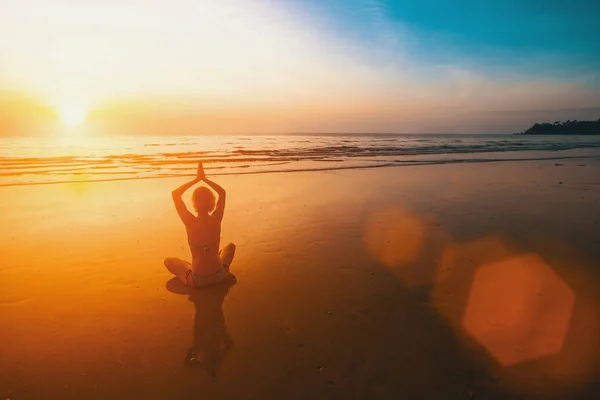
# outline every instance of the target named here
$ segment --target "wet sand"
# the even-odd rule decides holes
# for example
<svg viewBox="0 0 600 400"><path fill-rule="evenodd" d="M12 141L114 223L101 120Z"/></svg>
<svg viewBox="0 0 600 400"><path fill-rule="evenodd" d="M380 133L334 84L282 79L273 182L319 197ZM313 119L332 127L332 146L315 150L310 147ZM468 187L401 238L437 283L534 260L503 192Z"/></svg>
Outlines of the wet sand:
<svg viewBox="0 0 600 400"><path fill-rule="evenodd" d="M2 261L0 271L0 396L12 399L184 399L193 398L256 399L359 398L456 399L594 399L600 396L599 378L600 198L600 160L567 160L438 165L362 170L231 176L217 180L229 191L221 243L236 242L237 252L232 267L239 281L233 286L193 292L173 281L161 262L168 256L189 258L184 229L172 205L169 192L183 182L181 178L121 182L81 183L0 188Z"/></svg>

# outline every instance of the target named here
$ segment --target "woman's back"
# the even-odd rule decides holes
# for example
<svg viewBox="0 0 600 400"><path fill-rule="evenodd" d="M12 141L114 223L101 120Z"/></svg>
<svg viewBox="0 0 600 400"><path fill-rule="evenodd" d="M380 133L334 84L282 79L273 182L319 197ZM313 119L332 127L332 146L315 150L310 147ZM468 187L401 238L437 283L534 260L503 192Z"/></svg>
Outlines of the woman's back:
<svg viewBox="0 0 600 400"><path fill-rule="evenodd" d="M192 270L196 273L202 275L209 275L217 272L221 265L221 261L219 257L219 253L221 226L221 220L210 214L201 214L187 224L186 229L188 238L188 242L192 255Z"/></svg>

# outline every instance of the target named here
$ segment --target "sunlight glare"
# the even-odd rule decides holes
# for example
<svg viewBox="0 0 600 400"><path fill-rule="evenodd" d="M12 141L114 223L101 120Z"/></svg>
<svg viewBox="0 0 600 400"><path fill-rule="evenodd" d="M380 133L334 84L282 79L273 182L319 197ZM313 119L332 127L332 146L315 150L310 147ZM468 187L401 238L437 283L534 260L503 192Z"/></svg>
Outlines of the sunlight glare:
<svg viewBox="0 0 600 400"><path fill-rule="evenodd" d="M86 111L83 107L75 105L67 105L69 106L64 106L60 108L60 115L61 119L66 125L71 126L77 126L82 124L85 120L87 115Z"/></svg>

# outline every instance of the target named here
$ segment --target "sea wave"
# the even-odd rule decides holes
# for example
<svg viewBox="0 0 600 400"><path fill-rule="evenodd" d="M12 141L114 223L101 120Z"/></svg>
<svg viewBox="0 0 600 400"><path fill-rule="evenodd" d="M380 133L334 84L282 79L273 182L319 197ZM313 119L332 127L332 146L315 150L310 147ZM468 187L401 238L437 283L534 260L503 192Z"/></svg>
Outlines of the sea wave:
<svg viewBox="0 0 600 400"><path fill-rule="evenodd" d="M189 176L198 160L202 160L208 173L219 175L312 171L451 163L471 163L525 160L541 160L592 157L588 155L565 155L564 150L600 149L600 137L519 137L504 135L411 135L321 136L308 136L198 137L172 138L106 138L86 141L70 146L61 146L51 141L4 139L0 140L0 186L85 182L132 179L144 179ZM536 156L530 152L554 152L550 155ZM508 158L501 155L515 153Z"/></svg>

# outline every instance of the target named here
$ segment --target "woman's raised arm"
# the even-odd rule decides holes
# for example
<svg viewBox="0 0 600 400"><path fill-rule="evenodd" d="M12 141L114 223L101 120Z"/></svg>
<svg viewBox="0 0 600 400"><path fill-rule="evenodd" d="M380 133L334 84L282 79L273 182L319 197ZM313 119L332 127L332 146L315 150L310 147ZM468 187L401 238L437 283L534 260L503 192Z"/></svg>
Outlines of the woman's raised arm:
<svg viewBox="0 0 600 400"><path fill-rule="evenodd" d="M194 216L187 208L181 196L190 188L196 184L200 182L201 179L199 175L193 180L182 185L173 191L172 192L172 197L177 211L183 223L187 226L190 222L194 220Z"/></svg>
<svg viewBox="0 0 600 400"><path fill-rule="evenodd" d="M218 197L215 208L212 215L222 220L224 212L226 196L226 192L225 189L216 183L204 177L203 181L217 193Z"/></svg>
<svg viewBox="0 0 600 400"><path fill-rule="evenodd" d="M214 210L211 215L218 217L222 221L224 211L226 195L225 189L216 183L206 178L204 171L203 166L200 161L198 165L197 177L204 182L217 193L218 197Z"/></svg>

